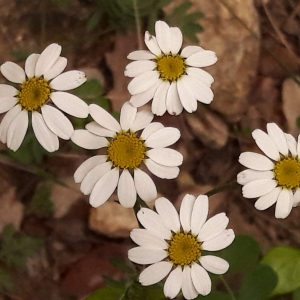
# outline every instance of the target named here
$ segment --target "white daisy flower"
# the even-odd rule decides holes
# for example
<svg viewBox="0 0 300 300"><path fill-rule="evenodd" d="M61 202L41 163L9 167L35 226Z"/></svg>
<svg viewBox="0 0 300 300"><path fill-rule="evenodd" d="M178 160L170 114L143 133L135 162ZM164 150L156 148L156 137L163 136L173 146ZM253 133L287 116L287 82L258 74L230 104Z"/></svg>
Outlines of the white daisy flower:
<svg viewBox="0 0 300 300"><path fill-rule="evenodd" d="M237 179L238 183L243 185L242 191L245 198L259 198L255 203L255 207L259 210L264 210L276 203L275 214L275 218L286 218L290 213L293 207L299 205L300 201L300 135L298 138L298 143L292 135L284 133L275 123L267 123L267 133L261 130L257 129L252 132L253 138L258 146L266 156L257 153L249 152L242 153L239 158L240 163L249 169L243 171L238 174Z"/></svg>
<svg viewBox="0 0 300 300"><path fill-rule="evenodd" d="M180 138L180 133L178 129L170 127L164 127L161 123L155 122L151 123L153 116L151 112L143 110L138 112L128 101L121 107L120 124L105 110L99 106L94 104L90 104L90 114L95 121L86 125L86 130L75 130L71 139L76 144L86 149L98 149L106 147L106 154L92 157L85 161L76 171L74 175L75 181L81 184L81 190L85 195L90 194L90 203L93 207L97 207L103 204L112 194L116 188L120 204L125 207L133 207L136 201L136 193L143 200L147 202L152 201L157 197L157 192L155 184L149 175L140 169L143 162L151 173L161 178L172 179L177 177L179 173L178 166L182 164L183 158L181 154L177 151L172 149L166 148L176 142ZM144 129L140 135L135 132Z"/></svg>
<svg viewBox="0 0 300 300"><path fill-rule="evenodd" d="M201 195L197 197L187 194L183 199L181 205L179 215L170 201L165 198L160 198L155 201L155 206L156 212L147 208L143 208L136 214L139 221L145 229L133 229L130 235L133 241L140 246L128 250L128 255L129 259L137 264L150 265L141 272L139 280L142 285L151 285L157 283L167 276L164 286L164 293L166 297L173 299L182 290L183 296L187 299L195 299L199 294L204 295L208 295L211 290L211 280L207 271L216 274L223 274L228 270L229 266L228 262L221 258L213 255L203 255L203 250L212 251L217 251L225 248L231 244L235 236L232 229L226 229L229 221L225 213L220 213L207 220L209 203L207 196Z"/></svg>
<svg viewBox="0 0 300 300"><path fill-rule="evenodd" d="M149 50L141 50L130 53L127 58L134 61L127 65L125 71L125 76L134 77L128 86L129 93L132 95L130 102L134 107L140 107L153 99L152 106L152 112L159 116L163 115L166 111L171 114L179 115L184 108L189 113L194 112L197 108L197 100L208 105L213 99L213 93L210 87L214 80L212 76L200 68L212 65L217 61L216 52L205 50L198 46L187 46L181 50L183 39L182 33L178 27L169 27L164 21L156 21L155 28L156 37L151 35L147 31L145 34L145 43Z"/></svg>
<svg viewBox="0 0 300 300"><path fill-rule="evenodd" d="M77 97L64 91L76 88L85 82L86 78L84 73L79 71L69 71L61 74L67 65L67 59L60 56L62 48L57 44L51 44L40 54L32 54L26 59L25 66L25 72L21 67L14 63L9 61L1 65L0 69L3 76L8 80L19 85L18 89L10 85L4 84L0 84L0 113L6 113L0 125L0 138L1 142L6 143L9 148L15 151L19 148L26 134L29 122L29 115L31 115L32 121L32 127L36 137L39 142L47 151L52 152L59 148L59 142L58 137L68 140L74 132L73 126L69 120L60 110L78 118L86 118L89 112L87 104Z"/></svg>

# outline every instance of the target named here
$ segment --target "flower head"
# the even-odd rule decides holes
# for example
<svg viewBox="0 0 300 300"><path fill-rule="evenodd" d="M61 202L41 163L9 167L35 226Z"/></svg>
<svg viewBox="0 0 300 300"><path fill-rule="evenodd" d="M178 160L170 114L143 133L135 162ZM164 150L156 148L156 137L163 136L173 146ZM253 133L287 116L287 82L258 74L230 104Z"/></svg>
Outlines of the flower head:
<svg viewBox="0 0 300 300"><path fill-rule="evenodd" d="M60 56L62 48L57 44L51 44L40 54L32 54L26 59L25 66L25 72L21 67L14 63L9 61L1 65L0 69L4 77L8 80L14 83L19 84L18 88L4 84L0 84L0 113L7 112L0 125L0 140L4 143L11 149L15 151L19 148L25 136L28 126L29 121L28 115L31 114L33 130L38 141L47 151L52 152L59 148L59 144L58 137L65 139L69 139L74 132L73 126L69 120L60 110L61 110L75 117L84 118L88 116L88 108L87 104L77 97L64 91L78 87L86 81L85 73L78 71L69 71L61 74L67 65L67 59Z"/></svg>
<svg viewBox="0 0 300 300"><path fill-rule="evenodd" d="M95 104L90 104L90 113L94 121L86 125L86 130L76 130L71 138L74 143L86 149L95 149L106 148L106 154L92 157L85 161L75 172L74 177L76 182L81 182L81 191L86 195L91 193L90 198L90 204L95 207L102 205L112 194L117 187L118 191L118 197L121 204L125 207L133 207L136 200L136 194L146 202L154 200L157 196L156 186L149 175L140 169L141 165L145 164L149 171L161 178L171 179L177 177L179 170L178 166L182 164L183 159L181 154L175 150L166 148L176 142L180 138L180 133L178 129L170 127L164 127L161 123L155 122L151 123L154 115L148 111L139 111L126 101L121 110L120 119L120 123L115 120L107 111ZM142 134L136 133L143 128Z"/></svg>
<svg viewBox="0 0 300 300"><path fill-rule="evenodd" d="M235 236L232 229L226 229L229 221L225 213L218 214L206 221L208 214L208 197L203 195L196 197L192 195L187 195L182 199L179 215L170 201L165 198L160 198L155 201L155 206L156 212L146 208L142 208L137 214L137 218L145 229L133 229L130 235L133 241L140 246L128 250L128 255L130 260L136 263L146 265L151 265L142 271L139 277L139 281L144 285L150 285L158 282L168 276L164 285L164 293L166 297L173 298L182 290L183 296L187 299L192 299L197 298L198 294L205 295L209 294L211 290L211 281L207 271L216 274L223 274L228 270L229 266L228 262L214 255L204 255L202 250L213 251L217 251L225 248L231 244Z"/></svg>
<svg viewBox="0 0 300 300"><path fill-rule="evenodd" d="M177 115L181 113L183 108L188 112L194 112L197 108L197 100L208 105L213 99L213 94L210 87L214 80L212 76L201 68L214 64L217 60L216 54L212 51L205 50L197 46L187 46L180 51L183 39L180 29L176 27L169 27L164 21L156 21L155 28L156 37L151 35L147 31L145 34L145 43L149 50L141 50L132 52L128 55L128 59L135 61L127 65L125 71L126 76L135 78L128 84L128 89L131 95L130 103L135 107L139 107L153 99L152 106L152 112L157 115L162 115L166 112Z"/></svg>
<svg viewBox="0 0 300 300"><path fill-rule="evenodd" d="M264 210L276 203L275 218L285 218L290 214L292 207L299 205L300 201L300 141L296 142L295 138L292 135L284 133L275 123L267 123L267 133L257 129L251 133L257 145L265 155L251 152L245 152L240 155L239 162L249 169L243 171L238 174L237 180L243 187L243 196L247 198L258 198L254 206L259 210Z"/></svg>

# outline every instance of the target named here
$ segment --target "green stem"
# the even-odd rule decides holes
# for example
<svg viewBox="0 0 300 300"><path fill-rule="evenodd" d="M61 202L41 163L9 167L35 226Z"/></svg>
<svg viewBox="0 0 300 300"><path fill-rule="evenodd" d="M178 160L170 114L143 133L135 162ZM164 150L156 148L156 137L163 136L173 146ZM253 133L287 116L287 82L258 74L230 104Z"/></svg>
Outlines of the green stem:
<svg viewBox="0 0 300 300"><path fill-rule="evenodd" d="M232 290L225 279L221 274L220 277L220 278L227 291L230 296L232 300L236 300L236 298Z"/></svg>
<svg viewBox="0 0 300 300"><path fill-rule="evenodd" d="M133 2L133 6L135 17L136 26L137 30L138 49L140 50L144 47L143 46L141 29L140 18L139 11L137 3L137 0L132 0Z"/></svg>
<svg viewBox="0 0 300 300"><path fill-rule="evenodd" d="M214 195L225 190L226 190L238 187L239 185L235 179L234 181L232 181L228 183L226 183L209 191L206 193L204 194L207 195L209 197Z"/></svg>

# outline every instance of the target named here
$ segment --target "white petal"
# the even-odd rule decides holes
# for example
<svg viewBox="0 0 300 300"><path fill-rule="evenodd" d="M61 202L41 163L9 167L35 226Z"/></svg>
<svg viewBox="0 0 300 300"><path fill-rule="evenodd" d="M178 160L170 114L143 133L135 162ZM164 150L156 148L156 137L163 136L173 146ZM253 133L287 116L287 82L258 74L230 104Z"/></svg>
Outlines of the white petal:
<svg viewBox="0 0 300 300"><path fill-rule="evenodd" d="M167 147L175 143L180 137L180 132L177 128L169 127L165 127L161 129L156 131L149 135L145 142L147 147L154 148L162 148Z"/></svg>
<svg viewBox="0 0 300 300"><path fill-rule="evenodd" d="M74 89L78 87L84 83L87 79L84 72L82 72L77 70L73 70L61 74L52 80L50 84L51 88L56 89L54 90L64 91Z"/></svg>
<svg viewBox="0 0 300 300"><path fill-rule="evenodd" d="M154 116L151 111L143 110L138 112L134 121L130 128L132 131L136 132L142 129L143 129L150 124L154 117Z"/></svg>
<svg viewBox="0 0 300 300"><path fill-rule="evenodd" d="M145 72L151 71L155 69L156 68L156 64L154 61L146 60L140 60L132 62L125 67L125 70L124 75L130 77L135 77Z"/></svg>
<svg viewBox="0 0 300 300"><path fill-rule="evenodd" d="M153 133L165 127L160 123L158 122L154 122L150 124L146 127L145 128L142 132L140 137L144 140L145 140Z"/></svg>
<svg viewBox="0 0 300 300"><path fill-rule="evenodd" d="M131 231L130 236L133 241L140 246L142 246L148 248L152 248L167 249L168 247L168 243L163 239L157 236L153 233L145 229L140 228L136 228Z"/></svg>
<svg viewBox="0 0 300 300"><path fill-rule="evenodd" d="M155 209L162 219L166 227L173 231L174 232L179 232L180 230L180 223L179 216L173 204L167 199L163 197L159 198L155 201Z"/></svg>
<svg viewBox="0 0 300 300"><path fill-rule="evenodd" d="M239 158L239 162L246 167L249 168L260 171L265 171L272 170L274 167L274 163L268 158L263 155L257 153L249 152L242 152Z"/></svg>
<svg viewBox="0 0 300 300"><path fill-rule="evenodd" d="M172 35L170 29L170 28L165 22L161 21L156 21L155 26L155 30L157 42L160 48L165 54L169 54L171 52L172 40Z"/></svg>
<svg viewBox="0 0 300 300"><path fill-rule="evenodd" d="M158 262L162 260L167 256L167 252L165 250L154 248L138 247L137 247L130 249L128 252L128 257L131 261L136 263L139 264L152 264Z"/></svg>
<svg viewBox="0 0 300 300"><path fill-rule="evenodd" d="M37 62L36 65L35 72L35 76L38 77L42 75L46 72L52 67L59 57L61 52L62 48L60 45L56 44L51 44L46 48L44 50L39 57Z"/></svg>
<svg viewBox="0 0 300 300"><path fill-rule="evenodd" d="M198 264L196 263L194 263L191 267L191 276L193 284L198 293L204 296L208 295L211 291L211 280L206 270ZM203 258L208 256L203 256L205 257L201 257L201 261L202 259Z"/></svg>
<svg viewBox="0 0 300 300"><path fill-rule="evenodd" d="M277 187L270 192L260 197L255 203L255 208L259 210L264 210L275 204L281 191L281 187Z"/></svg>
<svg viewBox="0 0 300 300"><path fill-rule="evenodd" d="M272 171L258 171L250 169L248 169L241 172L237 175L237 182L240 184L244 185L248 183L249 182L260 179L273 179L274 177L274 172Z"/></svg>
<svg viewBox="0 0 300 300"><path fill-rule="evenodd" d="M170 83L167 81L162 81L160 85L157 89L154 95L151 108L153 113L158 116L162 116L166 111L166 98L168 90L170 86Z"/></svg>
<svg viewBox="0 0 300 300"><path fill-rule="evenodd" d="M11 97L12 96L8 97L1 97L0 100L0 113L2 113L6 112L12 108L12 107L18 103L17 98L15 97Z"/></svg>
<svg viewBox="0 0 300 300"><path fill-rule="evenodd" d="M278 199L276 204L275 213L275 217L278 218L284 219L285 218L289 215L292 209L293 205L293 197L290 190L284 189L283 188L278 197Z"/></svg>
<svg viewBox="0 0 300 300"><path fill-rule="evenodd" d="M18 94L18 90L17 89L10 85L4 84L0 84L0 98L5 97L13 97L17 95Z"/></svg>
<svg viewBox="0 0 300 300"><path fill-rule="evenodd" d="M273 123L268 123L267 126L267 130L269 135L276 145L279 152L284 155L288 155L288 149L287 142L285 136L283 132L278 126L277 124Z"/></svg>
<svg viewBox="0 0 300 300"><path fill-rule="evenodd" d="M219 213L211 218L204 224L199 233L198 238L199 240L204 241L209 240L215 237L220 234L221 234L222 230L223 232L227 226L229 222L229 220L225 213Z"/></svg>
<svg viewBox="0 0 300 300"><path fill-rule="evenodd" d="M235 237L234 233L232 229L227 229L229 230L224 230L221 234L214 238L204 242L202 245L202 249L204 250L211 251L218 251L223 249L229 246L233 241Z"/></svg>
<svg viewBox="0 0 300 300"><path fill-rule="evenodd" d="M81 182L88 173L91 170L96 166L103 163L107 160L106 155L98 155L91 157L83 162L74 173L74 179L76 183L77 183Z"/></svg>
<svg viewBox="0 0 300 300"><path fill-rule="evenodd" d="M263 131L259 129L257 129L252 132L253 139L254 138L256 142L256 143L261 150L270 158L276 161L280 159L280 155L274 142L268 134Z"/></svg>
<svg viewBox="0 0 300 300"><path fill-rule="evenodd" d="M18 65L15 63L8 61L1 65L0 69L3 76L8 80L14 83L18 83L20 84L24 82L25 82L26 78L24 70Z"/></svg>
<svg viewBox="0 0 300 300"><path fill-rule="evenodd" d="M207 218L208 214L208 209L209 205L208 198L206 195L199 195L196 199L193 207L191 219L191 231L194 235L198 235L201 229Z"/></svg>
<svg viewBox="0 0 300 300"><path fill-rule="evenodd" d="M35 72L36 64L40 55L38 54L32 54L26 59L25 64L25 72L28 78L31 78L35 76Z"/></svg>
<svg viewBox="0 0 300 300"><path fill-rule="evenodd" d="M187 72L188 76L193 77L199 81L203 82L204 83L210 87L213 82L214 82L214 78L207 72L199 68L188 67L186 70L186 74Z"/></svg>
<svg viewBox="0 0 300 300"><path fill-rule="evenodd" d="M184 266L183 270L182 287L182 293L185 299L193 299L197 297L198 295L198 293L195 288L192 281L191 274L191 268L188 266Z"/></svg>
<svg viewBox="0 0 300 300"><path fill-rule="evenodd" d="M177 27L170 27L170 30L172 38L172 42L170 46L172 55L173 54L177 54L179 51L182 45L183 40L183 36L181 30Z"/></svg>
<svg viewBox="0 0 300 300"><path fill-rule="evenodd" d="M295 138L290 134L285 134L286 139L288 147L290 152L293 156L297 156L297 143Z"/></svg>
<svg viewBox="0 0 300 300"><path fill-rule="evenodd" d="M209 50L205 50L196 53L188 57L185 62L188 66L197 67L205 67L210 66L216 63L217 61L217 57L215 52Z"/></svg>
<svg viewBox="0 0 300 300"><path fill-rule="evenodd" d="M116 134L116 132L109 130L103 127L96 122L95 121L91 121L93 122L88 123L85 127L88 131L96 135L104 137L114 137Z"/></svg>
<svg viewBox="0 0 300 300"><path fill-rule="evenodd" d="M182 154L177 151L173 149L165 148L154 148L156 149L151 149L147 151L147 156L155 162L161 165L163 165L171 167L179 166L183 163L183 158Z"/></svg>
<svg viewBox="0 0 300 300"><path fill-rule="evenodd" d="M50 97L53 102L58 108L67 113L70 115L80 118L85 118L87 117L89 113L89 109L87 104L82 100L78 97L69 93L63 92L54 92L52 93L51 93Z"/></svg>
<svg viewBox="0 0 300 300"><path fill-rule="evenodd" d="M277 183L275 180L271 179L260 179L258 180L252 181L243 186L242 190L244 198L254 198L259 197L268 193L274 189L277 185Z"/></svg>
<svg viewBox="0 0 300 300"><path fill-rule="evenodd" d="M126 131L130 128L134 121L136 117L137 112L137 108L133 107L129 102L125 102L122 107L121 109L120 116L120 125L122 129L122 130Z"/></svg>
<svg viewBox="0 0 300 300"><path fill-rule="evenodd" d="M136 77L128 84L128 90L131 95L133 95L141 93L147 90L157 83L156 82L159 80L159 72L155 71L150 71L143 73Z"/></svg>
<svg viewBox="0 0 300 300"><path fill-rule="evenodd" d="M297 149L297 154L299 158L300 156L300 133L298 136Z"/></svg>
<svg viewBox="0 0 300 300"><path fill-rule="evenodd" d="M24 139L28 126L28 113L26 110L22 110L12 121L9 126L7 132L7 145L11 150L16 151L20 146Z"/></svg>
<svg viewBox="0 0 300 300"><path fill-rule="evenodd" d="M110 171L110 170L112 166L111 162L105 162L98 165L97 165L88 172L82 181L80 188L80 189L84 195L87 195L91 193L96 184L100 179L105 174Z"/></svg>
<svg viewBox="0 0 300 300"><path fill-rule="evenodd" d="M119 170L116 168L114 168L108 172L101 177L94 187L89 200L91 206L96 207L100 206L101 205L108 200L108 199L112 194L116 188L118 183L119 177Z"/></svg>
<svg viewBox="0 0 300 300"><path fill-rule="evenodd" d="M219 257L211 255L204 255L206 256L201 256L199 260L202 266L208 271L214 274L223 274L227 272L229 268L229 263L225 260Z"/></svg>
<svg viewBox="0 0 300 300"><path fill-rule="evenodd" d="M180 100L182 105L187 112L191 113L197 110L197 100L192 89L189 87L188 82L184 79L188 77L187 75L183 75L177 82L177 88Z"/></svg>
<svg viewBox="0 0 300 300"><path fill-rule="evenodd" d="M192 213L196 197L187 193L182 200L182 202L180 208L180 214L179 212L180 220L181 224L184 231L187 232L191 230L191 223Z"/></svg>
<svg viewBox="0 0 300 300"><path fill-rule="evenodd" d="M156 56L151 53L150 51L146 50L138 50L130 53L127 57L127 59L134 60L142 60L155 59Z"/></svg>
<svg viewBox="0 0 300 300"><path fill-rule="evenodd" d="M7 133L9 126L14 118L20 113L22 109L20 105L17 105L7 112L1 122L0 127L0 139L2 143L6 143L7 141Z"/></svg>
<svg viewBox="0 0 300 300"><path fill-rule="evenodd" d="M151 35L147 30L145 33L145 35L144 40L146 45L151 52L156 56L162 55L161 54L161 50L158 45L156 37Z"/></svg>
<svg viewBox="0 0 300 300"><path fill-rule="evenodd" d="M172 234L170 230L164 224L161 217L157 213L150 209L146 208L142 208L137 212L137 217L138 219L145 229L149 230L152 233L158 237L162 239L170 240L172 236Z"/></svg>
<svg viewBox="0 0 300 300"><path fill-rule="evenodd" d="M198 46L188 46L184 48L183 47L181 54L182 57L187 58L192 55L199 52L204 51L204 49Z"/></svg>
<svg viewBox="0 0 300 300"><path fill-rule="evenodd" d="M168 92L166 98L166 105L168 113L172 115L178 115L182 112L183 108L183 107L180 100L177 88L177 82L175 81L173 82L172 82L168 90Z"/></svg>
<svg viewBox="0 0 300 300"><path fill-rule="evenodd" d="M45 149L49 152L53 152L59 149L59 143L57 135L56 135L49 129L44 120L41 114L36 111L32 113L32 124L33 130L37 139L44 149Z"/></svg>
<svg viewBox="0 0 300 300"><path fill-rule="evenodd" d="M103 137L99 137L99 136L93 134L86 130L81 129L79 130L75 130L71 138L72 141L77 145L85 149L89 149L90 150L95 149L99 149L108 145L108 141Z"/></svg>
<svg viewBox="0 0 300 300"><path fill-rule="evenodd" d="M150 101L153 98L156 91L158 87L161 83L161 80L157 80L152 86L143 92L131 96L130 101L131 104L135 107L140 107L144 105Z"/></svg>
<svg viewBox="0 0 300 300"><path fill-rule="evenodd" d="M299 206L300 202L300 190L298 189L295 193L293 197L293 207Z"/></svg>
<svg viewBox="0 0 300 300"><path fill-rule="evenodd" d="M52 67L46 72L44 73L44 77L46 80L50 80L54 78L63 72L67 65L67 59L64 57L59 57Z"/></svg>
<svg viewBox="0 0 300 300"><path fill-rule="evenodd" d="M135 169L134 172L134 181L137 193L141 199L147 202L153 201L157 196L157 190L155 185L153 181L149 175L143 171L139 169Z"/></svg>
<svg viewBox="0 0 300 300"><path fill-rule="evenodd" d="M66 140L70 139L74 131L73 125L72 124L68 118L61 112L57 109L56 108L49 105L43 105L41 108L42 114L45 122L52 132L54 133L61 138Z"/></svg>
<svg viewBox="0 0 300 300"><path fill-rule="evenodd" d="M175 298L178 294L179 293L182 286L182 270L180 266L178 266L169 274L164 285L164 292L165 296L171 299Z"/></svg>
<svg viewBox="0 0 300 300"><path fill-rule="evenodd" d="M118 187L118 191L117 191L120 204L124 207L128 208L132 208L134 205L136 201L136 191L134 181L131 175L127 169L124 169L120 177Z"/></svg>
<svg viewBox="0 0 300 300"><path fill-rule="evenodd" d="M115 118L104 109L101 107L95 104L92 104L89 106L90 114L92 117L99 125L103 126L103 127L115 132L119 132L121 130L121 126L120 125Z"/></svg>
<svg viewBox="0 0 300 300"><path fill-rule="evenodd" d="M151 265L142 271L139 277L139 281L142 285L146 286L151 285L157 283L167 276L170 271L171 271L172 265L170 262L165 261L161 261Z"/></svg>
<svg viewBox="0 0 300 300"><path fill-rule="evenodd" d="M150 159L146 159L144 162L150 172L158 177L165 179L173 179L177 177L180 171L178 167L170 167L159 164L155 162Z"/></svg>

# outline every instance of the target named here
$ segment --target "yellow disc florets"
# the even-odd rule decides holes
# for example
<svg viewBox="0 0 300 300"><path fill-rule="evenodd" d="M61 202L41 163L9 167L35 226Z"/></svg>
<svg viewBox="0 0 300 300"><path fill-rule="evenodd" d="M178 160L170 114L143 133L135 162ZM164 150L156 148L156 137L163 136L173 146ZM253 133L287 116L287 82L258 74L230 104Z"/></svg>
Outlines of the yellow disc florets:
<svg viewBox="0 0 300 300"><path fill-rule="evenodd" d="M279 186L284 187L290 189L294 189L299 187L300 185L300 162L297 158L293 157L285 157L283 158L277 162L275 164L274 170L275 178Z"/></svg>
<svg viewBox="0 0 300 300"><path fill-rule="evenodd" d="M190 233L181 232L173 234L172 238L169 242L168 252L170 261L174 264L183 266L185 265L189 265L199 259L201 255L201 245L195 236Z"/></svg>
<svg viewBox="0 0 300 300"><path fill-rule="evenodd" d="M177 55L164 55L156 59L157 69L160 74L160 76L163 80L167 80L171 82L174 81L178 80L185 72L186 66L183 58Z"/></svg>
<svg viewBox="0 0 300 300"><path fill-rule="evenodd" d="M135 133L129 132L122 132L117 134L115 138L112 139L108 146L107 152L109 160L112 161L113 165L122 169L128 169L126 168L134 169L138 167L142 163L145 158L146 152L146 148L143 140L137 137Z"/></svg>
<svg viewBox="0 0 300 300"><path fill-rule="evenodd" d="M42 78L38 78L34 77L27 80L21 85L20 91L18 95L18 99L21 106L28 111L32 111L36 110L42 106L49 98L51 90L49 85L47 81Z"/></svg>

